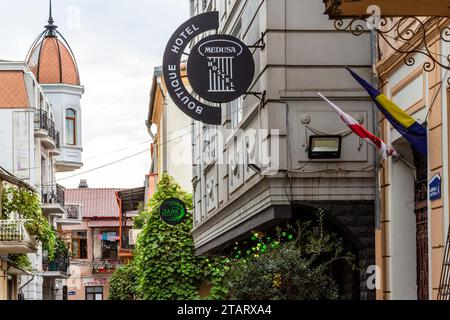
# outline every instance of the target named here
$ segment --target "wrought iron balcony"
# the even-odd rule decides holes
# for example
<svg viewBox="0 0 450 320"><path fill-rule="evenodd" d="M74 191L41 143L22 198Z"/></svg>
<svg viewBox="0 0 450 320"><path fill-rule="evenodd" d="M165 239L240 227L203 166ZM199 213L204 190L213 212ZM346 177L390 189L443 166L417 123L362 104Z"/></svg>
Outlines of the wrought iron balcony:
<svg viewBox="0 0 450 320"><path fill-rule="evenodd" d="M27 220L0 220L0 253L9 253L13 254L26 253L33 253L37 252L37 243L35 239L31 236L30 236L25 227Z"/></svg>
<svg viewBox="0 0 450 320"><path fill-rule="evenodd" d="M42 261L43 265L44 276L51 277L58 277L67 278L69 274L70 260L69 256L67 252L59 253L57 251L56 257L50 262L47 257L47 252L44 252L44 256Z"/></svg>
<svg viewBox="0 0 450 320"><path fill-rule="evenodd" d="M56 183L55 185L45 186L42 187L42 201L44 212L52 214L57 214L61 215L66 213L65 208L65 195L64 188Z"/></svg>
<svg viewBox="0 0 450 320"><path fill-rule="evenodd" d="M56 185L46 186L45 185L42 189L42 203L47 204L58 204L62 206L63 208L65 205L65 195L64 188L57 184Z"/></svg>
<svg viewBox="0 0 450 320"><path fill-rule="evenodd" d="M51 262L43 260L43 268L44 272L55 273L59 273L68 274L68 272L70 264L70 259L67 257L60 257Z"/></svg>
<svg viewBox="0 0 450 320"><path fill-rule="evenodd" d="M38 132L44 132L46 136L52 140L53 140L56 149L60 149L60 134L55 128L55 124L53 120L48 116L48 112L39 109L35 115L35 130Z"/></svg>

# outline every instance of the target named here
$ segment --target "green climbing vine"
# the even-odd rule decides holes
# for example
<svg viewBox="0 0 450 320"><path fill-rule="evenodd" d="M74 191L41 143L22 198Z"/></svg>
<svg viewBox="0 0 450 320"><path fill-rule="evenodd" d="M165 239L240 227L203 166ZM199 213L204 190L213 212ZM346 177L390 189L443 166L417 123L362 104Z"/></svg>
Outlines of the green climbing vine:
<svg viewBox="0 0 450 320"><path fill-rule="evenodd" d="M167 300L202 299L220 299L225 297L227 290L222 284L222 280L225 274L227 259L220 257L212 257L198 256L195 251L193 239L191 234L192 226L192 195L186 193L171 176L164 174L157 186L157 191L150 201L149 208L142 211L135 221L135 228L142 228L134 254L134 258L129 266L124 268L119 268L113 276L110 286L111 299ZM171 226L163 222L159 216L159 208L163 201L169 198L178 198L184 202L189 212L183 223L176 226Z"/></svg>
<svg viewBox="0 0 450 320"><path fill-rule="evenodd" d="M40 200L37 194L24 188L18 188L10 187L3 190L2 199L2 207L1 218L5 219L16 213L20 214L21 218L27 220L25 226L30 235L34 236L36 240L42 243L43 249L48 252L49 259L53 259L55 254L56 242L56 233L42 213L41 204Z"/></svg>
<svg viewBox="0 0 450 320"><path fill-rule="evenodd" d="M7 256L12 263L12 264L21 269L26 271L30 271L32 268L32 266L27 254L11 254Z"/></svg>
<svg viewBox="0 0 450 320"><path fill-rule="evenodd" d="M329 300L342 299L338 286L330 274L330 266L341 261L355 270L354 257L352 253L345 250L341 239L336 235L325 230L323 222L323 216L319 215L317 220L279 226L270 233L254 232L251 238L235 244L229 270L224 279L224 283L229 289L227 298L241 300L316 300L325 299Z"/></svg>
<svg viewBox="0 0 450 320"><path fill-rule="evenodd" d="M133 263L121 266L115 270L109 281L110 288L109 291L109 300L135 300L137 296L136 285L136 278L137 276L136 269Z"/></svg>

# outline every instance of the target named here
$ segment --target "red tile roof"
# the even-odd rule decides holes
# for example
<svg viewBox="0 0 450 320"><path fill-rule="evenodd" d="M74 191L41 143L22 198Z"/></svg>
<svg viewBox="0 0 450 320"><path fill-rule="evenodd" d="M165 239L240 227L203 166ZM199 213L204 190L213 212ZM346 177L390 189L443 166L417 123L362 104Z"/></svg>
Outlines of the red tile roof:
<svg viewBox="0 0 450 320"><path fill-rule="evenodd" d="M119 208L116 200L115 193L123 189L100 189L89 188L85 189L65 189L65 202L68 204L82 204L82 214L83 218L91 219L94 218L118 218L119 212Z"/></svg>
<svg viewBox="0 0 450 320"><path fill-rule="evenodd" d="M23 71L0 71L0 108L29 108L30 105L24 79L24 75Z"/></svg>
<svg viewBox="0 0 450 320"><path fill-rule="evenodd" d="M77 66L74 58L68 48L60 40L55 37L45 37L41 42L35 45L28 60L28 63L32 71L35 75L39 83L48 84L53 84L60 83L74 85L80 85L80 79Z"/></svg>

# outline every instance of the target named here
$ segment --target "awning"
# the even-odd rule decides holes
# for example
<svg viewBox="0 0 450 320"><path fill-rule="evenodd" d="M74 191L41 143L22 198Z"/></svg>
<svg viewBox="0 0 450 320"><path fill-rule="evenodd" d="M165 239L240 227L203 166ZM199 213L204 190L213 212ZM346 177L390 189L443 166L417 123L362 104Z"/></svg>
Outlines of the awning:
<svg viewBox="0 0 450 320"><path fill-rule="evenodd" d="M138 211L139 207L144 203L145 199L145 187L141 187L139 188L132 189L126 190L124 190L117 192L118 197L122 200L122 213L132 213L136 211Z"/></svg>
<svg viewBox="0 0 450 320"><path fill-rule="evenodd" d="M119 221L117 220L98 220L96 221L92 221L88 222L88 226L92 228L105 228L114 227L118 228L119 226ZM133 221L131 220L125 222L127 227L132 227L133 225Z"/></svg>

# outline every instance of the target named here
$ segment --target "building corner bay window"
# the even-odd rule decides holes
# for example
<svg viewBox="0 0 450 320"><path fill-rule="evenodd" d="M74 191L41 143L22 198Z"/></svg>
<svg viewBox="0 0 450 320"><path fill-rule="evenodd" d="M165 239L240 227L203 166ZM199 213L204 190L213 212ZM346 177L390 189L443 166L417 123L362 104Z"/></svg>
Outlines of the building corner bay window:
<svg viewBox="0 0 450 320"><path fill-rule="evenodd" d="M66 145L72 145L72 146L76 145L76 123L77 121L76 116L76 112L72 109L68 109L66 110L65 119L65 126L66 124L65 137Z"/></svg>

